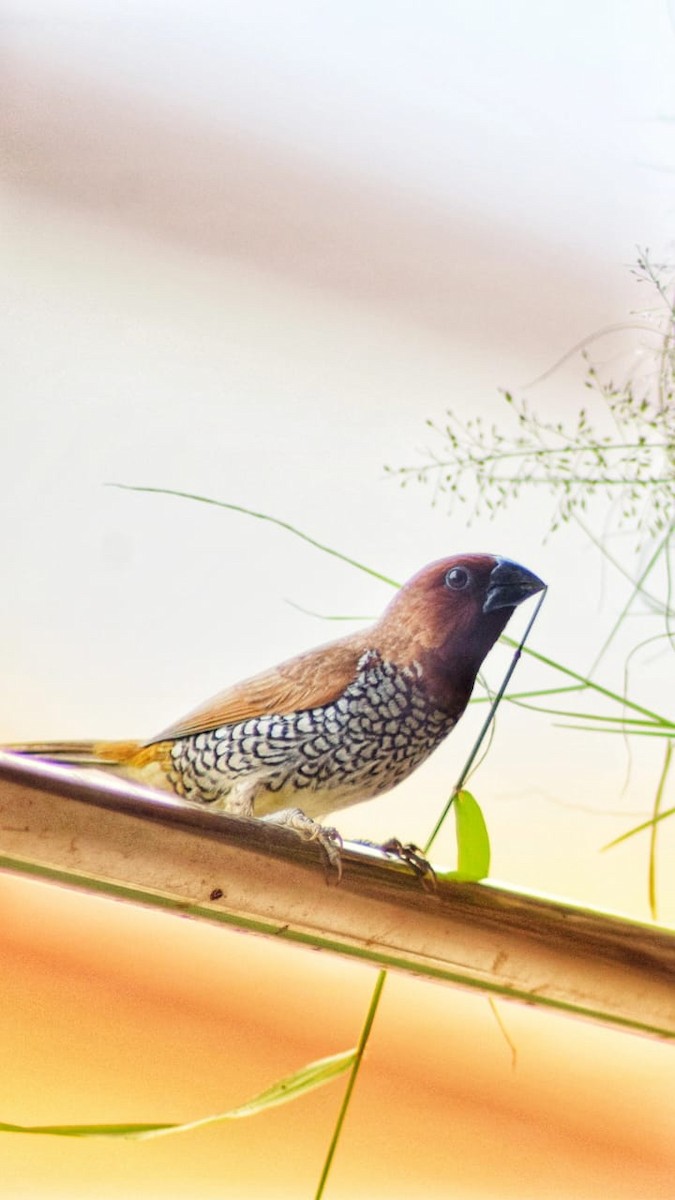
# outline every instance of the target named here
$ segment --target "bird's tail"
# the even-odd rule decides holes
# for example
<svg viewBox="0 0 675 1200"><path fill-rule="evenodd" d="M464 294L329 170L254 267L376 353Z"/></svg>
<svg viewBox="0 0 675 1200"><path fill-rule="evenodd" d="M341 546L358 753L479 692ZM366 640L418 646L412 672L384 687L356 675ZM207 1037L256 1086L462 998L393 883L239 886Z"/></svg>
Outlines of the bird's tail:
<svg viewBox="0 0 675 1200"><path fill-rule="evenodd" d="M1 748L16 753L74 765L99 767L113 769L129 763L141 751L141 744L137 741L55 741L53 742L9 744Z"/></svg>

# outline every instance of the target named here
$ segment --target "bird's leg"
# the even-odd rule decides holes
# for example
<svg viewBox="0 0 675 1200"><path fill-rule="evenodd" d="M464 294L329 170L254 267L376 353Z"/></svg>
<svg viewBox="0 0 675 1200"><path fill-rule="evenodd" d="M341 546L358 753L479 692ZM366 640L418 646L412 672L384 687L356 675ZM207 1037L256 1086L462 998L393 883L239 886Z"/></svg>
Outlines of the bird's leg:
<svg viewBox="0 0 675 1200"><path fill-rule="evenodd" d="M232 814L257 819L291 829L306 841L317 841L324 852L330 867L336 871L338 884L342 877L342 863L340 853L342 838L335 828L323 826L318 822L304 814L299 808L288 808L257 817L255 810L255 800L261 790L260 780L254 776L247 776L236 782L224 798L216 802L213 807Z"/></svg>
<svg viewBox="0 0 675 1200"><path fill-rule="evenodd" d="M340 852L342 845L342 839L339 833L335 828L323 826L297 808L288 808L265 815L260 819L266 822L279 825L293 830L305 841L317 841L326 855L329 865L337 871L337 882L339 883L342 876L342 864Z"/></svg>

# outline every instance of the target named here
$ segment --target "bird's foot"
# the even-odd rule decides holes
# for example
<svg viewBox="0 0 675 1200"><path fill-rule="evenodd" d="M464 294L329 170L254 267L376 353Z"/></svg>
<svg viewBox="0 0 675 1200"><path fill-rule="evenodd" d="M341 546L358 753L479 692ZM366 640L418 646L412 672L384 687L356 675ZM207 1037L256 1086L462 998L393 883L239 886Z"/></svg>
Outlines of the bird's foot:
<svg viewBox="0 0 675 1200"><path fill-rule="evenodd" d="M411 843L403 844L398 838L392 837L379 848L386 854L396 858L409 866L418 877L435 886L436 882L436 875L434 869L418 847Z"/></svg>
<svg viewBox="0 0 675 1200"><path fill-rule="evenodd" d="M420 849L412 843L404 844L397 838L393 837L382 844L363 839L358 839L358 844L366 846L379 851L404 863L409 866L417 877L434 889L437 881L435 871Z"/></svg>
<svg viewBox="0 0 675 1200"><path fill-rule="evenodd" d="M337 884L341 880L343 871L341 857L342 839L339 833L335 828L324 826L308 816L297 808L291 808L265 815L262 820L291 829L295 832L305 841L316 841L322 849L331 868L337 872Z"/></svg>

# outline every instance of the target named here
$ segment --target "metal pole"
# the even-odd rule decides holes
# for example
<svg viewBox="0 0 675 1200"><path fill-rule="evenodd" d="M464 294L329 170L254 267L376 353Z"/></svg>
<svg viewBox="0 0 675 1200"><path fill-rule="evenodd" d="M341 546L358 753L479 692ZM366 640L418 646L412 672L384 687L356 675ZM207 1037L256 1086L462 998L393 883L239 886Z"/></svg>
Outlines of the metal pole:
<svg viewBox="0 0 675 1200"><path fill-rule="evenodd" d="M405 865L361 844L345 844L343 881L335 887L316 845L301 842L295 834L266 823L219 814L118 779L0 752L0 869L309 946L372 964L560 1011L658 1038L675 1038L675 936L667 930L495 885L439 880L435 890L425 886Z"/></svg>

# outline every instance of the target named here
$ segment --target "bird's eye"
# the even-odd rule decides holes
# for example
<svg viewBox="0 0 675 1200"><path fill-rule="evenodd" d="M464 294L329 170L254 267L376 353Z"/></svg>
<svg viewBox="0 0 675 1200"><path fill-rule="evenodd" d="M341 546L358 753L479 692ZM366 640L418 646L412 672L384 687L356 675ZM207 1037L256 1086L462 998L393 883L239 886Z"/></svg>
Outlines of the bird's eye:
<svg viewBox="0 0 675 1200"><path fill-rule="evenodd" d="M449 569L445 576L445 585L452 590L464 590L469 584L470 580L470 576L468 571L461 567L456 567Z"/></svg>

